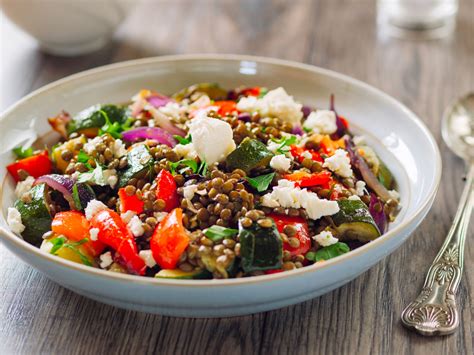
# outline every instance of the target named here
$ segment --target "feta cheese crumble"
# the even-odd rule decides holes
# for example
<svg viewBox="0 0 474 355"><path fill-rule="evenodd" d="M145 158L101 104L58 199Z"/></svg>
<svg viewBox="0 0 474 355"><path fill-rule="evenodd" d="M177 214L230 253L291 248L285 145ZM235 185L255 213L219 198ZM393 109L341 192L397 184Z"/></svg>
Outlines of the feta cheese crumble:
<svg viewBox="0 0 474 355"><path fill-rule="evenodd" d="M350 160L346 151L342 149L337 149L333 156L326 158L323 166L329 169L338 175L344 178L351 177L353 174L351 167Z"/></svg>
<svg viewBox="0 0 474 355"><path fill-rule="evenodd" d="M319 244L323 247L326 247L337 243L339 240L333 236L333 234L329 231L322 231L322 232L314 236L313 239Z"/></svg>
<svg viewBox="0 0 474 355"><path fill-rule="evenodd" d="M323 134L327 134L329 135L335 133L337 130L336 120L336 116L333 111L325 110L312 111L305 122L304 121L303 127L311 130L315 133Z"/></svg>
<svg viewBox="0 0 474 355"><path fill-rule="evenodd" d="M143 227L142 223L138 216L134 215L136 216L133 216L129 223L127 224L128 228L133 235L135 237L139 237L143 235L145 231Z"/></svg>
<svg viewBox="0 0 474 355"><path fill-rule="evenodd" d="M120 216L122 220L125 224L128 224L135 215L136 217L136 212L129 210L121 214Z"/></svg>
<svg viewBox="0 0 474 355"><path fill-rule="evenodd" d="M285 172L289 170L291 166L291 159L287 158L285 155L279 154L281 155L276 155L271 159L270 164L271 168L272 168L280 172Z"/></svg>
<svg viewBox="0 0 474 355"><path fill-rule="evenodd" d="M319 198L317 194L310 192L306 189L296 188L294 183L288 180L283 179L278 181L278 186L274 186L272 192L263 196L261 202L263 206L274 208L280 206L286 208L304 208L311 219L315 220L325 216L332 215L339 212L339 207L337 202Z"/></svg>
<svg viewBox="0 0 474 355"><path fill-rule="evenodd" d="M154 216L158 223L159 223L169 214L166 212L156 212L155 211Z"/></svg>
<svg viewBox="0 0 474 355"><path fill-rule="evenodd" d="M365 181L360 180L358 181L357 181L355 185L356 193L359 196L363 196L365 194L366 190L366 185Z"/></svg>
<svg viewBox="0 0 474 355"><path fill-rule="evenodd" d="M116 158L120 158L126 155L127 153L127 151L123 142L121 139L116 139L114 143L112 148L113 154Z"/></svg>
<svg viewBox="0 0 474 355"><path fill-rule="evenodd" d="M286 91L281 87L278 88L270 91L262 98L257 98L253 96L245 97L241 98L237 104L237 109L246 112L257 112L262 116L267 116L279 118L282 121L290 122L293 125L299 125L303 116L302 109L302 105L294 100L292 96L288 95Z"/></svg>
<svg viewBox="0 0 474 355"><path fill-rule="evenodd" d="M114 188L118 181L117 173L116 169L105 169L102 174L104 179L111 188Z"/></svg>
<svg viewBox="0 0 474 355"><path fill-rule="evenodd" d="M193 143L189 143L185 145L181 144L177 144L173 149L177 155L181 158L188 159L194 159L198 156L195 149Z"/></svg>
<svg viewBox="0 0 474 355"><path fill-rule="evenodd" d="M28 176L24 181L20 181L16 186L15 191L15 196L16 194L17 198L21 198L22 197L24 193L28 192L32 187L34 182L35 182L35 178L31 176Z"/></svg>
<svg viewBox="0 0 474 355"><path fill-rule="evenodd" d="M194 184L192 185L184 186L183 189L183 195L185 199L192 200L192 199L194 196L198 189L198 185Z"/></svg>
<svg viewBox="0 0 474 355"><path fill-rule="evenodd" d="M110 251L107 252L102 254L101 254L99 258L100 258L100 264L99 264L102 269L104 269L110 266L113 262L112 256Z"/></svg>
<svg viewBox="0 0 474 355"><path fill-rule="evenodd" d="M193 145L200 159L210 165L214 163L223 161L236 147L235 143L233 139L233 134L231 126L226 122L219 119L208 117L205 113L201 113L189 123Z"/></svg>
<svg viewBox="0 0 474 355"><path fill-rule="evenodd" d="M14 207L10 207L8 208L7 217L7 222L12 232L18 235L19 235L25 230L25 226L23 225L21 215L19 211L15 208Z"/></svg>
<svg viewBox="0 0 474 355"><path fill-rule="evenodd" d="M141 250L139 253L139 257L143 260L146 266L150 268L154 267L156 264L156 262L153 257L152 252L151 250Z"/></svg>
<svg viewBox="0 0 474 355"><path fill-rule="evenodd" d="M53 243L47 240L43 240L41 246L40 245L40 250L46 253L50 254L53 247Z"/></svg>
<svg viewBox="0 0 474 355"><path fill-rule="evenodd" d="M85 209L85 215L87 220L91 220L92 219L94 215L103 210L108 209L107 206L100 201L94 199L90 201L89 202Z"/></svg>
<svg viewBox="0 0 474 355"><path fill-rule="evenodd" d="M98 236L99 230L98 228L92 228L89 230L90 240L92 241L96 241L98 240Z"/></svg>
<svg viewBox="0 0 474 355"><path fill-rule="evenodd" d="M354 145L358 146L361 145L365 144L366 141L365 136L361 135L359 136L354 136L352 140L353 140Z"/></svg>
<svg viewBox="0 0 474 355"><path fill-rule="evenodd" d="M359 196L355 195L352 195L348 197L348 200L356 201L360 201L361 200Z"/></svg>
<svg viewBox="0 0 474 355"><path fill-rule="evenodd" d="M313 158L311 153L308 151L304 151L301 155L303 158L312 160L312 158Z"/></svg>
<svg viewBox="0 0 474 355"><path fill-rule="evenodd" d="M96 136L96 137L92 139L85 143L83 148L84 150L87 154L92 154L98 144L102 143L102 137L100 136Z"/></svg>

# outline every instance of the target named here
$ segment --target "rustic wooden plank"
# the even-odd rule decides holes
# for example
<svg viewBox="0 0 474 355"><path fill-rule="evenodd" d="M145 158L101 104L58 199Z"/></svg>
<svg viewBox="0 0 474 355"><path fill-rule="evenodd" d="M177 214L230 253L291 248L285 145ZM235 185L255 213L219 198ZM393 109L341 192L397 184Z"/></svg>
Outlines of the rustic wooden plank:
<svg viewBox="0 0 474 355"><path fill-rule="evenodd" d="M2 49L1 93L3 107L35 88L72 73L107 63L148 56L177 53L212 52L257 54L307 62L344 73L367 82L394 96L416 112L429 126L440 145L444 164L442 185L432 211L407 243L368 272L341 288L314 300L280 310L244 317L221 319L177 319L121 310L86 299L58 286L21 262L0 245L0 353L224 353L335 353L472 354L473 350L474 248L470 242L466 252L466 270L460 290L459 299L462 311L462 323L458 332L448 337L427 339L404 330L399 321L400 310L419 292L427 266L436 253L451 223L462 188L463 164L441 143L440 116L443 109L454 97L474 89L474 17L474 4L469 0L463 0L455 38L442 41L413 42L381 37L376 27L374 1L367 0L225 1L144 1L119 30L112 45L94 54L68 59L41 54L27 37L19 34L1 17ZM424 258L416 250L424 250Z"/></svg>

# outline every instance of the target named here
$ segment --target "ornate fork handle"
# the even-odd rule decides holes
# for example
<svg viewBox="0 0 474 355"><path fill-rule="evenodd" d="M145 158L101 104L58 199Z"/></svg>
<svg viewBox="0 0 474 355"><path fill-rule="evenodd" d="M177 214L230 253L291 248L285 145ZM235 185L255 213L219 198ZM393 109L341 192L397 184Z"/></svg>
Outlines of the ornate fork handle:
<svg viewBox="0 0 474 355"><path fill-rule="evenodd" d="M428 272L422 289L418 297L406 307L402 313L401 318L404 325L415 330L421 334L429 336L449 334L455 331L459 323L459 315L456 304L455 297L462 276L463 264L464 246L470 218L474 202L473 184L474 174L474 164L471 162L461 200L453 224L443 245L433 262Z"/></svg>

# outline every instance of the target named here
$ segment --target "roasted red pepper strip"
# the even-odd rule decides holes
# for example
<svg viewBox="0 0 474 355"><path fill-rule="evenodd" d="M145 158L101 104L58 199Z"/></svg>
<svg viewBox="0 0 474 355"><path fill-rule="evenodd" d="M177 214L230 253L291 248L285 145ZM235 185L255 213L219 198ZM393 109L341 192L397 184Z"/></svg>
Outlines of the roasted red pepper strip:
<svg viewBox="0 0 474 355"><path fill-rule="evenodd" d="M228 100L225 100L221 101L216 101L211 105L219 107L218 112L219 115L223 116L227 116L227 115L232 113L238 111L236 107L236 102L234 101Z"/></svg>
<svg viewBox="0 0 474 355"><path fill-rule="evenodd" d="M175 181L171 173L166 170L162 170L157 177L156 183L157 183L156 195L157 199L162 199L165 203L165 211L168 212L179 206L179 198L177 192L177 186Z"/></svg>
<svg viewBox="0 0 474 355"><path fill-rule="evenodd" d="M130 272L142 276L145 274L146 266L143 260L139 257L137 247L134 238L121 218L119 214L109 209L105 209L100 211L94 215L90 221L91 227L99 229L98 240L112 248L119 254L122 260Z"/></svg>
<svg viewBox="0 0 474 355"><path fill-rule="evenodd" d="M261 88L259 87L249 87L251 88L246 88L241 91L241 95L248 96L259 96L261 92Z"/></svg>
<svg viewBox="0 0 474 355"><path fill-rule="evenodd" d="M299 240L299 247L293 247L287 242L283 242L283 249L288 251L293 256L300 255L304 255L310 250L311 246L311 242L308 225L305 219L301 217L294 217L283 215L275 214L271 214L267 216L272 218L275 222L277 228L280 233L284 233L285 226L290 225L296 229L296 233L293 237Z"/></svg>
<svg viewBox="0 0 474 355"><path fill-rule="evenodd" d="M150 245L153 257L159 266L164 269L174 269L176 266L182 254L186 249L189 243L189 238L185 229L182 223L182 211L180 208L176 208L165 217L156 228L151 238Z"/></svg>
<svg viewBox="0 0 474 355"><path fill-rule="evenodd" d="M286 179L295 182L295 185L301 187L305 187L320 186L324 188L328 188L330 183L332 179L331 177L331 173L327 171L324 171L317 173L310 174L303 171L298 171L291 174L287 174L283 176L285 180Z"/></svg>
<svg viewBox="0 0 474 355"><path fill-rule="evenodd" d="M126 193L125 188L120 188L118 192L118 194L120 201L120 209L121 213L124 213L128 211L132 211L138 213L136 214L140 214L143 212L144 208L144 201L141 200L135 195L130 196Z"/></svg>
<svg viewBox="0 0 474 355"><path fill-rule="evenodd" d="M52 164L49 158L47 150L40 153L40 154L19 160L7 166L7 169L12 176L16 182L20 181L19 172L21 170L28 172L28 174L36 178L51 173L52 169Z"/></svg>
<svg viewBox="0 0 474 355"><path fill-rule="evenodd" d="M65 211L63 212L59 212L55 215L51 225L52 231L56 234L66 236L70 241L76 242L86 238L90 240L82 245L87 248L92 256L97 257L103 250L105 246L100 240L92 241L89 234L90 226L89 222L81 212L75 211Z"/></svg>

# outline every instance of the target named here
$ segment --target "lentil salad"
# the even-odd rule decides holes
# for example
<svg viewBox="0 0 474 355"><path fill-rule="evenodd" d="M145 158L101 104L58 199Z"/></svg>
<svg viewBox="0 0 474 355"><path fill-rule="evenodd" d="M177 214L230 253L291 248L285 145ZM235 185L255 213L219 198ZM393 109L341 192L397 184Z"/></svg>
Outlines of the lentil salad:
<svg viewBox="0 0 474 355"><path fill-rule="evenodd" d="M215 84L192 85L168 97L149 90L142 90L124 105L97 104L72 116L65 111L49 119L52 128L62 135L61 141L50 149L39 151L21 147L14 149L18 159L6 168L15 181L18 200L8 210L7 220L12 231L44 251L72 261L111 271L161 278L199 279L247 277L292 270L336 257L380 237L394 218L399 207L396 183L390 171L362 137L350 134L348 121L336 113L333 97L328 110L311 108L298 102L281 87L270 91L262 87L241 87L228 91Z"/></svg>

